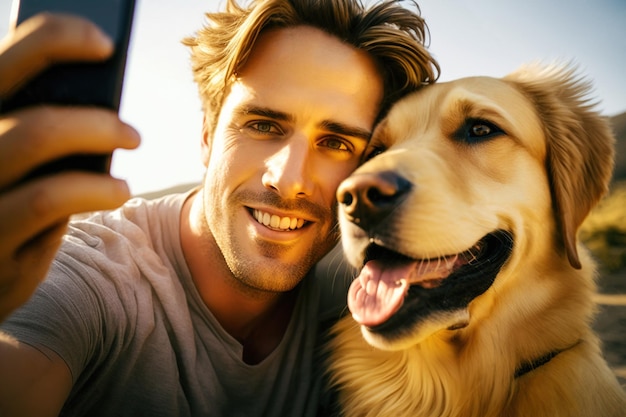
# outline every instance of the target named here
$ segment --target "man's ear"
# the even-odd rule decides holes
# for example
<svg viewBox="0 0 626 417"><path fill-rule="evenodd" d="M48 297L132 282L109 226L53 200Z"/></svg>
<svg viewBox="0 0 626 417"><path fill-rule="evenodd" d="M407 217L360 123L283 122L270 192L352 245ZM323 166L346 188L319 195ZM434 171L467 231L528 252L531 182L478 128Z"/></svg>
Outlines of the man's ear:
<svg viewBox="0 0 626 417"><path fill-rule="evenodd" d="M208 166L211 154L212 136L212 122L208 118L206 111L203 118L202 133L201 148L202 156L202 160L205 167Z"/></svg>

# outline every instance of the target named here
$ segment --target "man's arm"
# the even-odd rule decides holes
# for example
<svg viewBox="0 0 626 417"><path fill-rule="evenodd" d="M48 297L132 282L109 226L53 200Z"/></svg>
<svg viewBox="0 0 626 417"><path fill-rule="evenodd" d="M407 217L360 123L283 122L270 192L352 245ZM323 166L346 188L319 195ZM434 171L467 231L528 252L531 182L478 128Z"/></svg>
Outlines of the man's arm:
<svg viewBox="0 0 626 417"><path fill-rule="evenodd" d="M138 135L132 128L122 122L114 112L102 109L38 105L0 114L0 323L28 300L44 278L57 252L70 215L81 212L117 207L129 197L129 191L124 183L105 174L67 172L22 182L20 178L37 166L50 160L76 153L109 153L118 148L132 148L138 146ZM0 41L0 104L23 86L26 81L54 62L103 60L111 54L113 46L92 23L80 18L47 14L26 21ZM68 365L53 351L24 344L0 332L0 416L57 416L72 389L72 376Z"/></svg>
<svg viewBox="0 0 626 417"><path fill-rule="evenodd" d="M108 175L84 172L66 172L22 182L21 178L41 164L64 156L81 153L94 154L111 153L117 148L134 148L140 143L136 131L121 121L115 112L104 109L38 105L0 114L0 322L28 300L40 282L44 278L60 244L69 216L76 213L118 207L131 196L125 183ZM81 18L49 14L35 17L24 22L0 41L0 104L23 86L24 82L52 63L71 61L101 61L111 54L112 46L94 25Z"/></svg>
<svg viewBox="0 0 626 417"><path fill-rule="evenodd" d="M69 394L72 386L72 377L69 369L65 362L56 354L49 350L39 350L27 345L16 341L6 334L0 333L0 415L20 417L25 416L34 417L57 416Z"/></svg>

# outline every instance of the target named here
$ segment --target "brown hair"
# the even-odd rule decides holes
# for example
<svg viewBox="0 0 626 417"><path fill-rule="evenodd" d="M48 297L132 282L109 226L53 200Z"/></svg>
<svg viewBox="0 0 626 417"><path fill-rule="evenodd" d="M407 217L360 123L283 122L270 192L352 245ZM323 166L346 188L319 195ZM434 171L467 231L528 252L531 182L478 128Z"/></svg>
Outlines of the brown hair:
<svg viewBox="0 0 626 417"><path fill-rule="evenodd" d="M379 117L383 116L394 101L425 84L434 82L439 76L439 65L426 49L427 26L421 17L419 7L413 0L408 2L414 6L415 10L403 7L398 0L385 0L366 9L360 0L252 0L247 7L238 4L236 0L228 0L225 11L205 14L209 22L197 32L196 36L184 39L183 43L191 48L192 69L211 131L214 127L232 76L244 65L256 39L262 31L273 28L307 25L320 29L357 48L366 51L377 63L384 81L384 96Z"/></svg>

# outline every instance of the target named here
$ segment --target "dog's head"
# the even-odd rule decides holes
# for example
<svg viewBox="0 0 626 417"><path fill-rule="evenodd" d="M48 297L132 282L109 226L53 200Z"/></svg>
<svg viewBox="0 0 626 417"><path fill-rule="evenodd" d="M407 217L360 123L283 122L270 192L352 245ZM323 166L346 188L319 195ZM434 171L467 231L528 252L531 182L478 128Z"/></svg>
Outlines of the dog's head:
<svg viewBox="0 0 626 417"><path fill-rule="evenodd" d="M613 166L613 137L609 126L588 101L589 85L571 69L535 66L522 69L504 78L476 77L432 85L408 96L396 104L374 132L366 162L339 186L340 218L344 250L351 265L363 269L349 291L349 306L369 342L381 347L395 349L442 329L466 326L470 320L468 306L492 287L499 276L522 260L532 269L555 263L561 268L581 268L577 247L577 230L591 209L607 190Z"/></svg>

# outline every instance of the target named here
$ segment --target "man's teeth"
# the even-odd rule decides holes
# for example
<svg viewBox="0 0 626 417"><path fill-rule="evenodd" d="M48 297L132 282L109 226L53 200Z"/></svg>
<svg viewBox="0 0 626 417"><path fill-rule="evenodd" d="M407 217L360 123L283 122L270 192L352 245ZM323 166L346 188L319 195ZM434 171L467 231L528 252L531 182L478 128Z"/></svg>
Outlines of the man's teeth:
<svg viewBox="0 0 626 417"><path fill-rule="evenodd" d="M281 217L264 212L254 209L253 214L254 218L260 223L264 225L274 229L285 230L293 230L301 228L304 224L305 220L303 219L287 217Z"/></svg>

